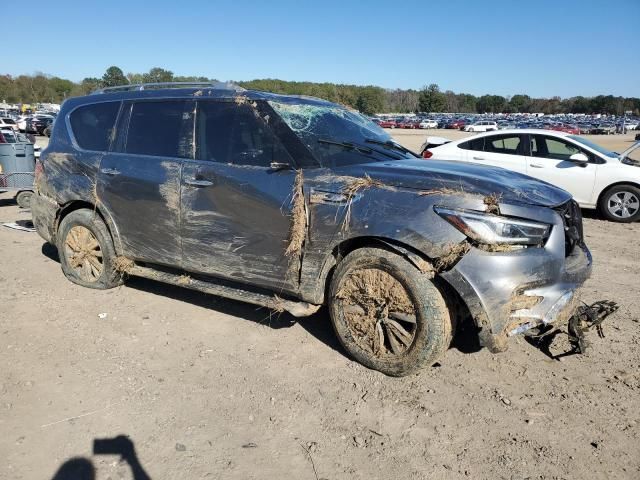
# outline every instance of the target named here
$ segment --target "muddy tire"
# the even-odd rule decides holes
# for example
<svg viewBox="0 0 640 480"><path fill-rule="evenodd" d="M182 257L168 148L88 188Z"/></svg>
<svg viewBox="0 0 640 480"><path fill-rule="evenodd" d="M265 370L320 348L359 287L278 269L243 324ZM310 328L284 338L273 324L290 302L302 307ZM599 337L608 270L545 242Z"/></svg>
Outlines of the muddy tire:
<svg viewBox="0 0 640 480"><path fill-rule="evenodd" d="M57 246L62 270L66 277L72 282L85 287L97 289L107 289L112 288L122 283L122 276L115 270L113 262L116 258L112 240L106 226L97 213L87 209L79 209L68 214L61 222L57 232Z"/></svg>
<svg viewBox="0 0 640 480"><path fill-rule="evenodd" d="M382 249L374 248L362 248L351 253L337 266L331 281L329 293L329 308L332 321L337 337L347 352L356 360L366 366L392 376L403 376L434 363L445 353L451 342L453 323L442 294L430 279L402 257Z"/></svg>
<svg viewBox="0 0 640 480"><path fill-rule="evenodd" d="M625 223L633 222L640 219L640 189L632 185L618 185L610 188L601 195L598 206L601 213L605 218L611 221Z"/></svg>
<svg viewBox="0 0 640 480"><path fill-rule="evenodd" d="M20 208L26 209L30 209L31 200L33 195L33 191L20 191L16 196L15 200Z"/></svg>

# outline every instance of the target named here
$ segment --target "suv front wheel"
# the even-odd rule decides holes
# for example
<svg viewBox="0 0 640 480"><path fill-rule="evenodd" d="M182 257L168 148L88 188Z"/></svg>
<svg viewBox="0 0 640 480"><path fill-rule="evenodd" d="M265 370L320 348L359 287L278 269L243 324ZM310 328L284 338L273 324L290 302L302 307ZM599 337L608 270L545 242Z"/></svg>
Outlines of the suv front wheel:
<svg viewBox="0 0 640 480"><path fill-rule="evenodd" d="M57 245L61 266L64 274L71 281L82 286L97 289L106 289L114 287L122 283L122 276L115 270L114 261L116 256L111 237L105 224L96 212L88 209L80 209L72 212L63 218L57 231Z"/></svg>
<svg viewBox="0 0 640 480"><path fill-rule="evenodd" d="M442 295L428 276L401 257L388 251L376 248L363 248L350 253L336 268L330 284L329 310L334 328L340 342L350 355L365 366L393 376L403 376L436 362L446 351L451 343L452 329L452 320Z"/></svg>

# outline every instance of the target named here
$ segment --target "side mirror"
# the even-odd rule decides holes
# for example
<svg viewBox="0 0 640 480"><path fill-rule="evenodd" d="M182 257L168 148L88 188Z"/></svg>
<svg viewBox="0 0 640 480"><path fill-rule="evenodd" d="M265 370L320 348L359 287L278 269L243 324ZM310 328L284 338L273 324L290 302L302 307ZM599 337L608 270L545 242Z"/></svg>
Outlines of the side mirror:
<svg viewBox="0 0 640 480"><path fill-rule="evenodd" d="M581 153L572 154L569 158L570 161L580 164L587 163L589 160L587 156L585 154Z"/></svg>

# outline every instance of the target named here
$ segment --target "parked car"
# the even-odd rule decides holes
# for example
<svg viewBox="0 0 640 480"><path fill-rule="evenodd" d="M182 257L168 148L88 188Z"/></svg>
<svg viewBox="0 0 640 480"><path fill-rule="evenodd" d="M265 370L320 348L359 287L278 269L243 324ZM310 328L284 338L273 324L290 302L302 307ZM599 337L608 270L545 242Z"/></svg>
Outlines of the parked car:
<svg viewBox="0 0 640 480"><path fill-rule="evenodd" d="M29 118L26 122L26 133L36 133L39 135L43 135L46 128L53 123L54 117L37 116Z"/></svg>
<svg viewBox="0 0 640 480"><path fill-rule="evenodd" d="M418 128L423 129L433 129L438 128L438 123L436 120L426 119L424 120L423 120L418 124Z"/></svg>
<svg viewBox="0 0 640 480"><path fill-rule="evenodd" d="M479 121L470 124L466 124L463 128L464 131L469 132L482 132L493 131L498 130L498 126L496 122L490 121Z"/></svg>
<svg viewBox="0 0 640 480"><path fill-rule="evenodd" d="M550 183L570 192L583 209L598 209L608 220L619 222L631 222L640 219L640 168L624 161L631 149L621 155L610 151L579 136L556 131L531 129L525 130L501 131L450 142L438 147L422 149L423 157L440 160L453 160L509 169Z"/></svg>
<svg viewBox="0 0 640 480"><path fill-rule="evenodd" d="M327 304L334 331L347 352L360 363L391 375L404 375L439 359L450 345L455 319L474 322L482 344L494 351L505 350L508 337L569 317L574 309L573 295L591 273L591 257L583 241L580 211L567 191L507 170L453 162L428 162L393 141L390 136L367 118L336 104L317 99L249 91L228 84L191 88L107 89L65 101L49 144L37 165L32 214L38 234L57 247L63 273L73 283L102 290L121 284L127 275L145 277L305 316Z"/></svg>
<svg viewBox="0 0 640 480"><path fill-rule="evenodd" d="M19 131L17 123L11 118L7 117L3 117L1 118L0 119L0 129L11 129L15 131Z"/></svg>
<svg viewBox="0 0 640 480"><path fill-rule="evenodd" d="M615 134L616 132L616 128L614 124L605 123L601 123L597 125L592 129L591 133L598 134L604 134L608 135Z"/></svg>
<svg viewBox="0 0 640 480"><path fill-rule="evenodd" d="M391 119L383 119L378 122L378 125L382 128L388 128L392 129L396 128L397 125L395 120Z"/></svg>

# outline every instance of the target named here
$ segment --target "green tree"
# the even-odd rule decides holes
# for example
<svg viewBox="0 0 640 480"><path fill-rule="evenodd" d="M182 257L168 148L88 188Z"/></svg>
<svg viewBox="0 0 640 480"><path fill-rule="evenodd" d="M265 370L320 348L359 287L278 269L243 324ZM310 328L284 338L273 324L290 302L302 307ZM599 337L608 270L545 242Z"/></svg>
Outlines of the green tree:
<svg viewBox="0 0 640 480"><path fill-rule="evenodd" d="M143 74L142 77L143 83L156 83L171 82L175 79L172 71L167 70L157 67L155 67L150 69L147 73Z"/></svg>
<svg viewBox="0 0 640 480"><path fill-rule="evenodd" d="M420 92L418 100L418 105L421 112L441 112L445 111L447 104L446 96L441 92L437 84L431 84L427 87L424 87Z"/></svg>
<svg viewBox="0 0 640 480"><path fill-rule="evenodd" d="M509 101L509 105L514 112L523 113L530 113L531 101L531 97L527 95L521 94L517 94L512 97Z"/></svg>
<svg viewBox="0 0 640 480"><path fill-rule="evenodd" d="M106 71L102 77L101 84L104 87L110 87L122 85L127 85L129 82L120 68L116 66L110 66Z"/></svg>

